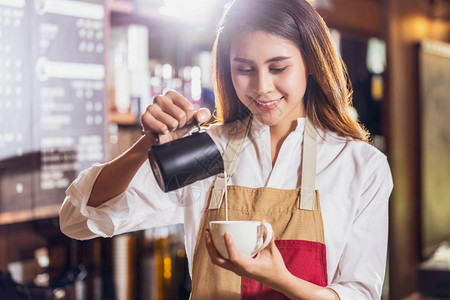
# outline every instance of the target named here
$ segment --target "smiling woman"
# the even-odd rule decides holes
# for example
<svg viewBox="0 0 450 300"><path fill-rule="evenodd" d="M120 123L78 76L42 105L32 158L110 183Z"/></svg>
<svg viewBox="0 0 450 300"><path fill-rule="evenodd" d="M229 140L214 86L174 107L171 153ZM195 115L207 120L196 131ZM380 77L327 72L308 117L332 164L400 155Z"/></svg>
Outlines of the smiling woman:
<svg viewBox="0 0 450 300"><path fill-rule="evenodd" d="M183 223L192 284L191 299L379 299L385 271L388 229L388 201L393 185L387 158L367 142L367 133L349 114L351 95L344 66L333 47L328 29L313 7L306 0L234 0L227 9L219 25L213 52L213 71L217 109L213 115L206 109L195 110L187 99L173 90L156 97L143 114L141 120L145 136L120 157L106 164L94 166L84 172L70 186L60 214L61 230L72 237L83 239L99 236L112 236L125 232L170 224ZM223 156L224 172L167 194L160 190L147 160L147 152L154 144L175 141L199 123L209 120L212 125L205 129ZM213 242L209 226L212 221L229 220L265 221L273 227L273 236L268 245L251 258L239 252L238 237L225 233L223 243ZM225 246L228 255L220 256L215 244ZM264 229L259 229L258 236L264 236ZM182 207L176 203L192 203Z"/></svg>
<svg viewBox="0 0 450 300"><path fill-rule="evenodd" d="M307 72L302 55L297 46L290 41L275 35L259 31L245 33L235 39L231 46L230 59L232 82L238 97L259 121L271 127L275 132L277 127L290 127L297 118L305 117L305 112L302 104L307 82Z"/></svg>
<svg viewBox="0 0 450 300"><path fill-rule="evenodd" d="M244 31L260 31L277 36L285 42L290 41L300 52L309 75L304 102L304 106L308 116L315 126L366 141L368 140L368 134L351 117L346 110L352 103L350 84L347 79L346 70L333 47L329 31L322 19L311 5L298 5L297 1L283 1L279 3L275 1L237 1L224 16L219 31L213 51L217 100L217 114L219 119L225 123L243 117L247 111L236 95L230 72L230 52L236 37L241 36ZM253 50L257 52L276 45L277 44L264 44Z"/></svg>

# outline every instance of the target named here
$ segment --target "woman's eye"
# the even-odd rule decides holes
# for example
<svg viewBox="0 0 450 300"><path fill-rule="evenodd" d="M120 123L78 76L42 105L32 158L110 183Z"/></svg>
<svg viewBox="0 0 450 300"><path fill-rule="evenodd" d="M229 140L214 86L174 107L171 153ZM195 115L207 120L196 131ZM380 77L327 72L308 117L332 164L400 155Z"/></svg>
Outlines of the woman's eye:
<svg viewBox="0 0 450 300"><path fill-rule="evenodd" d="M286 70L287 69L287 65L286 67L276 68L271 68L270 70L271 72L276 74L279 73L280 73Z"/></svg>
<svg viewBox="0 0 450 300"><path fill-rule="evenodd" d="M252 72L254 70L251 68L238 68L238 72L242 74L248 74Z"/></svg>

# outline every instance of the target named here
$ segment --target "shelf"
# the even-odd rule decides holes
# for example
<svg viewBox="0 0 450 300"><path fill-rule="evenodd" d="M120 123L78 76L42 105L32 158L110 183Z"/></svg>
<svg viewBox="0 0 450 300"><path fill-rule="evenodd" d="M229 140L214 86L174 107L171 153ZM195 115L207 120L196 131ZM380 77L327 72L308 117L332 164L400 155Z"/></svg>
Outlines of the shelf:
<svg viewBox="0 0 450 300"><path fill-rule="evenodd" d="M31 209L29 210L25 210L13 212L6 212L0 213L0 225L16 223L28 221L32 220L33 218L32 210Z"/></svg>
<svg viewBox="0 0 450 300"><path fill-rule="evenodd" d="M61 209L61 204L53 204L55 205L50 205L37 207L33 209L33 218L36 219L45 219L49 218L56 217L59 215L60 207Z"/></svg>
<svg viewBox="0 0 450 300"><path fill-rule="evenodd" d="M138 123L138 119L136 115L129 113L124 113L110 112L109 117L109 122L111 123L115 123L121 125L135 125Z"/></svg>
<svg viewBox="0 0 450 300"><path fill-rule="evenodd" d="M0 213L0 225L22 222L30 221L38 219L43 219L56 217L59 215L59 211L61 206L60 204L54 204L56 205L51 205L39 207L33 209L23 210L12 212L4 212Z"/></svg>

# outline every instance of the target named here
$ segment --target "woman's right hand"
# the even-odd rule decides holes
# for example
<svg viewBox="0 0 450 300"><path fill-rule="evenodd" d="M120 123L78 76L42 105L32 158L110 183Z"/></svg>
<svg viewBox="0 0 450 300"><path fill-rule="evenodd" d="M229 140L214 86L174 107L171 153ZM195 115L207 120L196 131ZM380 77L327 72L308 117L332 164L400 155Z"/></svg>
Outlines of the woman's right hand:
<svg viewBox="0 0 450 300"><path fill-rule="evenodd" d="M152 144L157 142L157 137L159 137L159 143L163 144L181 137L183 136L195 127L195 121L200 124L208 120L211 115L210 111L204 107L195 111L193 106L188 100L178 93L174 91L169 91L162 95L156 96L154 99L153 104L149 105L141 117L141 123L146 136Z"/></svg>

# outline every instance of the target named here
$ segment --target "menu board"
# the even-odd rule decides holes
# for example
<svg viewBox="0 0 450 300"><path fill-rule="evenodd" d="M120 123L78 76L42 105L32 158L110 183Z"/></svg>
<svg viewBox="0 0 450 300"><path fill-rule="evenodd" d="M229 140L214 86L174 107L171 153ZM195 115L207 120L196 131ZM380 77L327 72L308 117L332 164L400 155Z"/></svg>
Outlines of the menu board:
<svg viewBox="0 0 450 300"><path fill-rule="evenodd" d="M0 0L0 224L23 218L44 217L55 212L64 198L64 191L81 170L96 162L105 161L105 46L105 9L104 0L86 0L82 1L62 0Z"/></svg>

